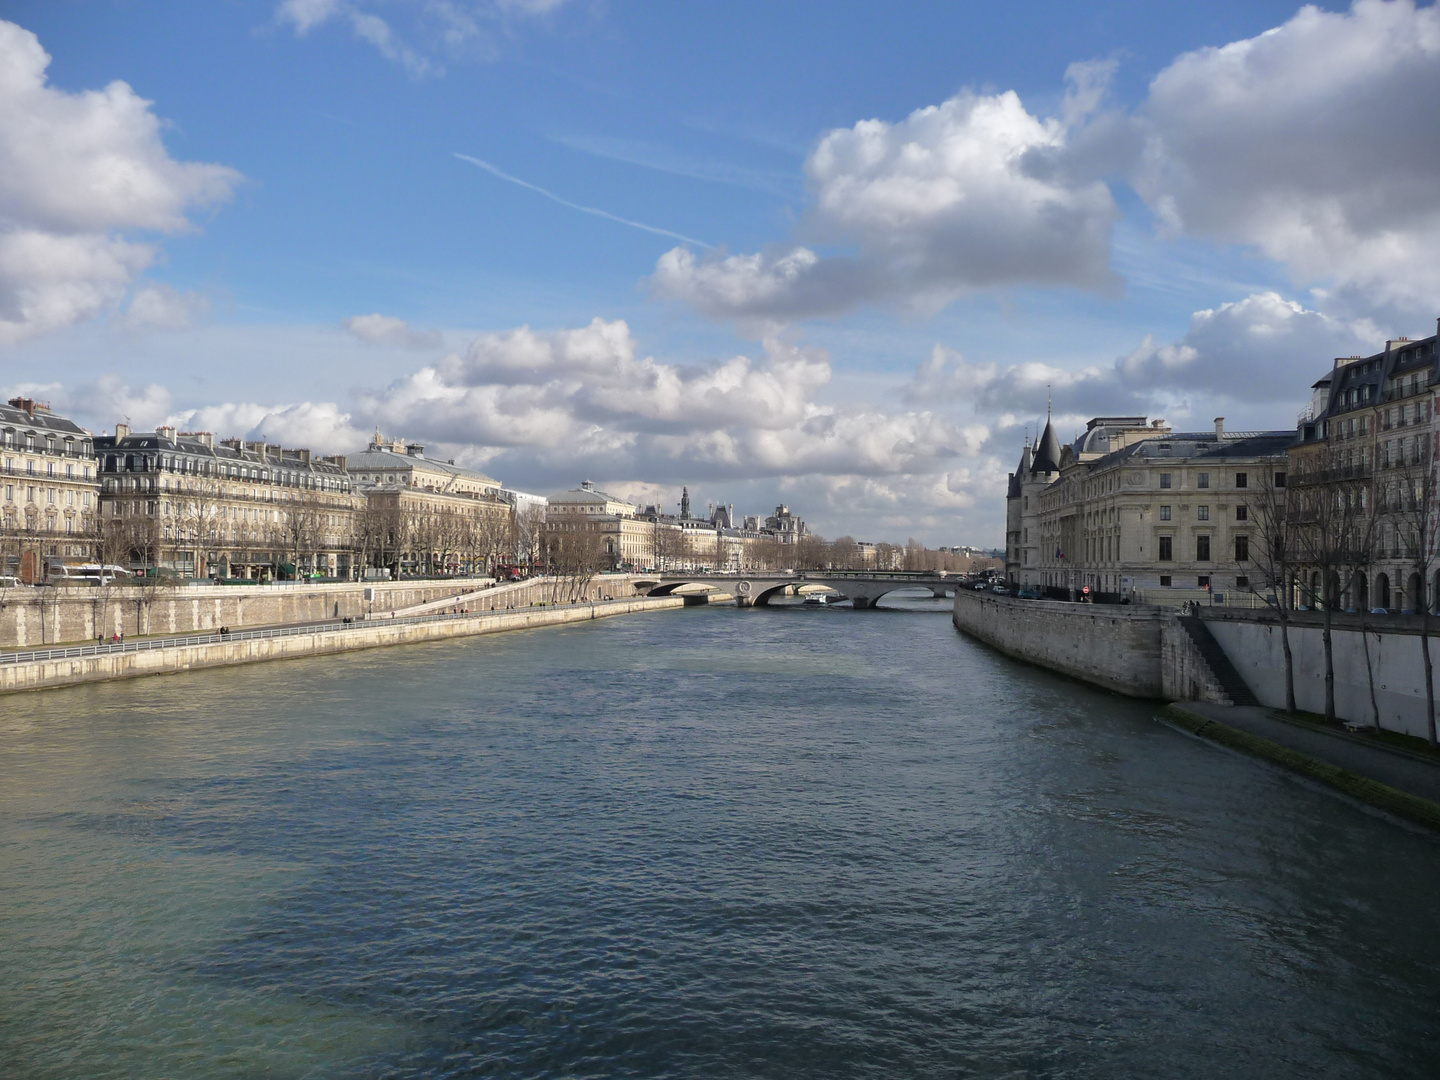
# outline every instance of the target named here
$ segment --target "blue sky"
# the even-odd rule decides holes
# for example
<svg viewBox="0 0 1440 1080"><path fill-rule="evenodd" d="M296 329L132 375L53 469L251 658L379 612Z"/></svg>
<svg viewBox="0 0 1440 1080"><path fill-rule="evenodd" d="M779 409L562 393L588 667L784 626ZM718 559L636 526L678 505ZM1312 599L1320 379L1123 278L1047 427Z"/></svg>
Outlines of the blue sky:
<svg viewBox="0 0 1440 1080"><path fill-rule="evenodd" d="M1285 427L1330 359L1433 330L1440 216L1440 26L1433 7L1380 1L1299 9L1292 3L680 4L526 0L219 0L209 3L0 2L0 208L0 387L44 396L94 429L167 421L344 453L377 426L542 493L589 478L636 497L730 502L753 514L784 500L829 536L999 543L1003 481L1049 393L1066 430L1101 412L1150 412L1182 426Z"/></svg>

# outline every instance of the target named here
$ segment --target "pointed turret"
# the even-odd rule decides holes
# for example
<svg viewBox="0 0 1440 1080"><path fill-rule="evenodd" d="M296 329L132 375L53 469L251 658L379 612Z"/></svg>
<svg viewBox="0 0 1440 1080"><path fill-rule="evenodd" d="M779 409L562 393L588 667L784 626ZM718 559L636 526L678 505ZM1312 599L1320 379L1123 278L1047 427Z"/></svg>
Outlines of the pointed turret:
<svg viewBox="0 0 1440 1080"><path fill-rule="evenodd" d="M1044 473L1059 472L1060 444L1051 421L1047 416L1047 423L1034 455L1030 471L1034 473Z"/></svg>

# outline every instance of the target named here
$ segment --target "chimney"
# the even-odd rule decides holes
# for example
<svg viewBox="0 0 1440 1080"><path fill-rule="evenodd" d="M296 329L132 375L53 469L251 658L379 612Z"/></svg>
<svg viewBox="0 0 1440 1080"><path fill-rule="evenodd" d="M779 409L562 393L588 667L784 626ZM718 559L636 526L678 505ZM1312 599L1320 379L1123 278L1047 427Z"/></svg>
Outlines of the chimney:
<svg viewBox="0 0 1440 1080"><path fill-rule="evenodd" d="M322 458L321 460L336 465L341 471L347 471L347 456L343 455L331 455Z"/></svg>
<svg viewBox="0 0 1440 1080"><path fill-rule="evenodd" d="M163 425L156 428L156 433L161 438L173 442L176 436L176 428L168 425Z"/></svg>
<svg viewBox="0 0 1440 1080"><path fill-rule="evenodd" d="M117 422L115 426L115 438L118 440L129 436L131 429L128 423Z"/></svg>
<svg viewBox="0 0 1440 1080"><path fill-rule="evenodd" d="M191 438L212 450L214 449L214 433L205 431L195 431L193 432L183 432L179 433L181 437Z"/></svg>
<svg viewBox="0 0 1440 1080"><path fill-rule="evenodd" d="M1215 431L1217 441L1224 437L1224 417L1217 417L1214 419Z"/></svg>
<svg viewBox="0 0 1440 1080"><path fill-rule="evenodd" d="M26 412L32 420L37 413L46 413L50 411L48 404L40 402L28 397L15 397L8 400L8 404L12 407Z"/></svg>

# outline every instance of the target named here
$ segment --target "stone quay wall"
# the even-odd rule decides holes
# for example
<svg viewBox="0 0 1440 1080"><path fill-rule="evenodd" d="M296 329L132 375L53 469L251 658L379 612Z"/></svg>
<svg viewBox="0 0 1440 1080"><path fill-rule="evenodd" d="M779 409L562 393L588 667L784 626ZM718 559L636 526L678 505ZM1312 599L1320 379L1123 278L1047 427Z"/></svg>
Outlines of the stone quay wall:
<svg viewBox="0 0 1440 1080"><path fill-rule="evenodd" d="M312 633L245 640L219 640L198 644L0 665L0 693L29 690L284 659L308 658L348 651L542 627L686 606L685 597L652 599L636 598L574 606L525 608L416 623L394 623L379 618L340 628L329 628Z"/></svg>
<svg viewBox="0 0 1440 1080"><path fill-rule="evenodd" d="M490 587L488 579L397 582L154 587L145 584L108 587L13 587L0 589L0 649L23 649L93 641L100 635L179 635L213 631L222 626L237 629L404 612L426 604L476 593L481 586ZM547 578L494 587L513 605L557 601L556 589ZM590 583L589 595L629 596L635 592L628 577L605 575Z"/></svg>
<svg viewBox="0 0 1440 1080"><path fill-rule="evenodd" d="M1382 728L1421 737L1427 737L1426 696L1419 616L1367 616L1362 629L1360 616L1337 612L1333 617L1332 636L1336 713L1341 719L1365 726L1376 723L1371 701L1370 679L1373 674L1375 699ZM1284 709L1284 658L1279 619L1271 612L1238 613L1204 610L1202 618L1260 704ZM1289 635L1292 654L1297 709L1314 713L1324 713L1324 663L1321 615L1297 612L1290 614ZM1440 617L1432 617L1430 649L1438 697L1440 693Z"/></svg>
<svg viewBox="0 0 1440 1080"><path fill-rule="evenodd" d="M1158 608L1084 604L1018 599L997 594L956 589L952 620L959 630L1011 656L1128 696L1157 698L1167 696L1162 661L1162 629L1170 614Z"/></svg>

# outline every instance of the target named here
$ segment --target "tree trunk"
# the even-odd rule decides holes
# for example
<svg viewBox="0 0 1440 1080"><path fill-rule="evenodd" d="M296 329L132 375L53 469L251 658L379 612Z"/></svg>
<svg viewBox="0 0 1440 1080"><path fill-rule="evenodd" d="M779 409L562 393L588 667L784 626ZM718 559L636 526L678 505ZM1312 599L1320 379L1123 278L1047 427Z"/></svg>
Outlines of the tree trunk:
<svg viewBox="0 0 1440 1080"><path fill-rule="evenodd" d="M1429 638L1430 606L1427 602L1423 608L1420 640L1424 665L1427 707L1427 733L1429 743L1432 749L1440 748L1437 738L1432 662L1428 644Z"/></svg>
<svg viewBox="0 0 1440 1080"><path fill-rule="evenodd" d="M1325 698L1325 719L1334 723L1336 717L1334 695L1334 673L1332 643L1332 607L1328 602L1323 605L1323 628L1322 635L1325 670L1324 676Z"/></svg>
<svg viewBox="0 0 1440 1080"><path fill-rule="evenodd" d="M1292 713L1297 711L1295 695L1293 657L1288 631L1288 615L1282 606L1280 616L1282 645L1285 667L1285 688L1286 710Z"/></svg>
<svg viewBox="0 0 1440 1080"><path fill-rule="evenodd" d="M1367 675L1370 700L1372 708L1372 715L1373 725L1378 731L1381 727L1377 702L1375 692L1375 686L1372 661L1368 643L1368 624L1362 612L1360 625Z"/></svg>

